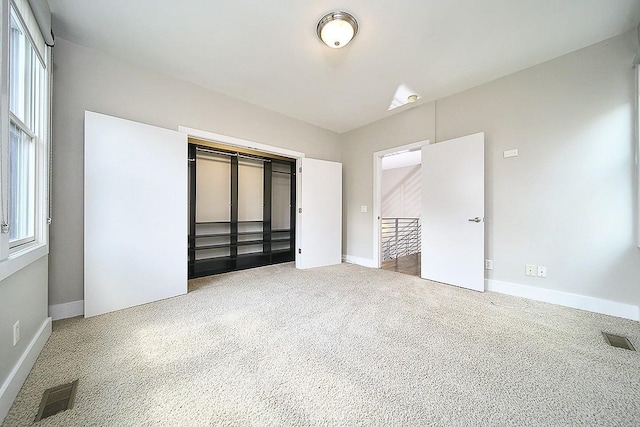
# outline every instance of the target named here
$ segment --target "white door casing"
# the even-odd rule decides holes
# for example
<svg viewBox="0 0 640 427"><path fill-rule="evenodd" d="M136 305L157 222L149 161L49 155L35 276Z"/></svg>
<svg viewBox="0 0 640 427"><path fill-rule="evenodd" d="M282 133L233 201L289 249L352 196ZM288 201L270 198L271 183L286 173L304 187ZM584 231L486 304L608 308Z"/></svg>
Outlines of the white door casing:
<svg viewBox="0 0 640 427"><path fill-rule="evenodd" d="M373 153L373 208L372 212L373 226L373 251L372 266L375 268L381 268L382 263L381 258L381 228L382 206L382 159L386 156L400 152L419 150L425 145L429 144L429 139L379 151Z"/></svg>
<svg viewBox="0 0 640 427"><path fill-rule="evenodd" d="M422 249L421 274L422 278L484 292L484 133L475 134L423 146L422 151Z"/></svg>
<svg viewBox="0 0 640 427"><path fill-rule="evenodd" d="M337 264L341 264L342 228L342 163L304 158L301 163L302 167L301 180L301 200L298 205L303 209L299 214L298 231L300 235L300 242L296 256L296 267L303 269Z"/></svg>
<svg viewBox="0 0 640 427"><path fill-rule="evenodd" d="M85 318L182 294L187 293L187 250L188 220L187 141L186 134L91 112L85 112L84 268Z"/></svg>

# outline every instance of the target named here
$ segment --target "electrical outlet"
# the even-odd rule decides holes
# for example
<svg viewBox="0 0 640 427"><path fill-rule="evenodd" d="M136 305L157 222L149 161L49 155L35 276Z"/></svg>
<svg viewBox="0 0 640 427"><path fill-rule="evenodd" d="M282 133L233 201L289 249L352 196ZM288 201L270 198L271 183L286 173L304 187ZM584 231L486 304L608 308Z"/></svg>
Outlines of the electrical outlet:
<svg viewBox="0 0 640 427"><path fill-rule="evenodd" d="M536 276L536 265L528 264L526 264L526 269L525 274L528 276Z"/></svg>
<svg viewBox="0 0 640 427"><path fill-rule="evenodd" d="M20 328L19 321L18 322L17 320L13 326L13 345L16 346L19 341L20 337Z"/></svg>
<svg viewBox="0 0 640 427"><path fill-rule="evenodd" d="M488 270L492 270L493 268L493 261L489 259L485 259L485 269Z"/></svg>
<svg viewBox="0 0 640 427"><path fill-rule="evenodd" d="M538 266L537 272L537 276L542 278L546 278L547 273L546 266Z"/></svg>

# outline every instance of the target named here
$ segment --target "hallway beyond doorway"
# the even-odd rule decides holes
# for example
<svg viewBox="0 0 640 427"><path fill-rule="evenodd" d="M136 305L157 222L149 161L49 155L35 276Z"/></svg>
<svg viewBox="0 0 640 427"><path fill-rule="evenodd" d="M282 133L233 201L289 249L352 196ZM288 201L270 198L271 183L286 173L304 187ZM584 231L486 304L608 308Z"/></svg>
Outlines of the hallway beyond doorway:
<svg viewBox="0 0 640 427"><path fill-rule="evenodd" d="M414 254L403 256L395 259L387 260L382 262L382 269L386 270L414 276L420 277L421 259L421 253L419 252Z"/></svg>

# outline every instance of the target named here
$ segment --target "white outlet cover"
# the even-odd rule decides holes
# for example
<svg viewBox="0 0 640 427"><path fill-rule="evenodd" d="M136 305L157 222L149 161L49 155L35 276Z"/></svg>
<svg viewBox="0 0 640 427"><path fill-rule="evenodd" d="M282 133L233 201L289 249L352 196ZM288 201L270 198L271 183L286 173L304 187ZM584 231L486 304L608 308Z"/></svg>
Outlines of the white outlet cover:
<svg viewBox="0 0 640 427"><path fill-rule="evenodd" d="M361 213L366 213L368 210L368 206L366 205L361 205L360 209Z"/></svg>
<svg viewBox="0 0 640 427"><path fill-rule="evenodd" d="M525 273L527 276L535 276L536 274L536 265L528 264L526 264L526 268Z"/></svg>
<svg viewBox="0 0 640 427"><path fill-rule="evenodd" d="M493 268L493 261L489 259L485 259L485 269L488 270L492 270Z"/></svg>
<svg viewBox="0 0 640 427"><path fill-rule="evenodd" d="M547 273L546 268L546 266L538 266L537 272L537 276L542 278L546 278Z"/></svg>
<svg viewBox="0 0 640 427"><path fill-rule="evenodd" d="M13 325L13 344L14 346L18 343L20 338L20 334L19 321L15 321L17 322Z"/></svg>

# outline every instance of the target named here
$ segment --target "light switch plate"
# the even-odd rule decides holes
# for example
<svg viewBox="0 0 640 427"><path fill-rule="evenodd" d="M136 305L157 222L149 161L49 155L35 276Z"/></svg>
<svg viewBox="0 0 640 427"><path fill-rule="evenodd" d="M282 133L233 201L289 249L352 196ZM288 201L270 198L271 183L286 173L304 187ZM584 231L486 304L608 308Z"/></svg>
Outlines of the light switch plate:
<svg viewBox="0 0 640 427"><path fill-rule="evenodd" d="M514 157L518 156L518 149L510 149L512 150L507 150L503 152L503 157L506 158Z"/></svg>
<svg viewBox="0 0 640 427"><path fill-rule="evenodd" d="M361 213L366 213L368 210L368 206L366 205L361 205L360 210Z"/></svg>

